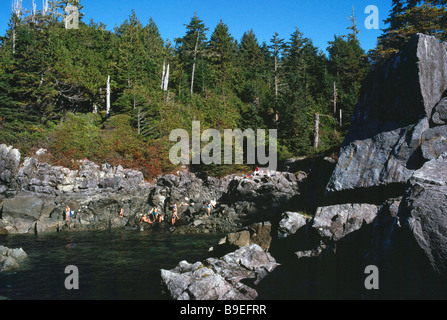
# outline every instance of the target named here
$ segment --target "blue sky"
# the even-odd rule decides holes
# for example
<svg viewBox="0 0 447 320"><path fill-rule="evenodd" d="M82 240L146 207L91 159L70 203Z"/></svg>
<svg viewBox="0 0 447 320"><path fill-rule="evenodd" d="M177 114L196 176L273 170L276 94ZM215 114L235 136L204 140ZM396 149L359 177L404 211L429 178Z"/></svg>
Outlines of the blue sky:
<svg viewBox="0 0 447 320"><path fill-rule="evenodd" d="M130 14L133 8L140 20L145 25L151 16L157 25L163 38L172 40L185 34L185 24L188 24L195 12L198 16L212 32L221 19L228 25L230 32L235 39L240 40L244 32L253 29L260 43L264 41L269 42L275 32L287 40L297 27L306 37L311 38L315 46L325 51L329 41L333 40L334 35L342 35L348 32L347 28L350 24L348 18L352 13L352 7L354 7L358 28L360 29L359 38L362 48L367 51L375 47L377 39L385 26L383 20L387 18L391 7L391 0L262 0L157 0L81 0L83 7L84 21L88 22L92 17L95 22L103 22L109 30L113 30L114 26L122 23ZM0 34L4 35L11 12L11 0L0 0ZM377 7L379 11L379 30L367 29L364 24L370 13L365 13L365 9L369 4ZM28 9L32 8L32 0L22 0L23 7ZM42 0L35 0L38 10L42 8Z"/></svg>

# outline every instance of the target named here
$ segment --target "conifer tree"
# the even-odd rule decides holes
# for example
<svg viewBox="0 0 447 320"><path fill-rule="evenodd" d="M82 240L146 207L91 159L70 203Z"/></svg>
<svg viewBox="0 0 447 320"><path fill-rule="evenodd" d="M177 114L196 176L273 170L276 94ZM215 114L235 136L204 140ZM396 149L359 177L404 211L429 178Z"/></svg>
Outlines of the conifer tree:
<svg viewBox="0 0 447 320"><path fill-rule="evenodd" d="M213 82L217 90L216 93L226 96L226 91L233 89L232 77L233 77L235 70L235 61L237 46L235 41L229 32L228 26L221 20L215 28L211 36L208 47L208 52Z"/></svg>
<svg viewBox="0 0 447 320"><path fill-rule="evenodd" d="M185 26L187 30L185 36L181 38L177 38L176 41L178 48L179 59L185 73L189 75L189 89L191 95L195 90L201 88L197 84L196 77L202 75L200 68L203 68L204 57L206 56L206 52L207 38L206 33L209 29L205 25L195 12L189 24Z"/></svg>

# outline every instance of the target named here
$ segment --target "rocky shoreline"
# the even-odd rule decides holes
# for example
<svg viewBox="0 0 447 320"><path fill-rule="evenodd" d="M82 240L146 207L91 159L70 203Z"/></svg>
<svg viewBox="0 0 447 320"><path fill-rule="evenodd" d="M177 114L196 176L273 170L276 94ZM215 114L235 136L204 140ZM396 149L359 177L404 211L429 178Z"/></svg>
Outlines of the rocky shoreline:
<svg viewBox="0 0 447 320"><path fill-rule="evenodd" d="M233 175L220 179L193 173L185 170L159 177L155 183L145 182L141 172L107 165L99 166L89 161L79 161L79 170L72 170L42 163L35 157L28 157L20 164L20 152L10 146L0 145L0 191L0 234L31 233L98 230L123 227L130 228L171 228L173 232L183 233L192 232L230 232L255 222L269 220L291 202L294 197L299 195L299 179L291 172L275 172L271 176L263 175L248 177ZM139 223L143 214L149 214L154 205L165 218L163 223ZM170 221L174 204L177 205L179 218L173 228ZM207 214L206 204L209 200L215 203L211 216ZM67 206L76 214L66 222L65 210ZM122 207L123 215L118 215Z"/></svg>

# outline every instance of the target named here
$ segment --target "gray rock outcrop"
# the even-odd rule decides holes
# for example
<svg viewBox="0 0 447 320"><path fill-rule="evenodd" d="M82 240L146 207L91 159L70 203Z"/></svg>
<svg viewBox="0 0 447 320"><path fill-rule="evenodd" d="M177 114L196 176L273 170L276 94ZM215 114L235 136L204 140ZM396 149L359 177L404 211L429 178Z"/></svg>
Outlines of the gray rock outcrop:
<svg viewBox="0 0 447 320"><path fill-rule="evenodd" d="M363 94L354 111L352 126L341 147L338 163L328 184L326 190L328 194L355 189L387 186L395 184L404 185L411 176L425 161L422 157L420 149L423 139L423 133L428 129L432 118L433 109L437 104L439 110L435 110L436 122L442 112L444 104L441 100L447 88L447 44L439 42L435 37L419 34L410 40L402 50L391 58L382 66L370 74L363 88Z"/></svg>
<svg viewBox="0 0 447 320"><path fill-rule="evenodd" d="M304 215L297 212L288 212L290 211L282 213L280 222L279 223L277 232L279 240L285 238L296 233L298 229L306 225L308 219Z"/></svg>
<svg viewBox="0 0 447 320"><path fill-rule="evenodd" d="M18 268L23 261L27 258L27 254L25 252L22 248L19 248L11 249L4 246L0 246L0 272L5 271L9 271Z"/></svg>
<svg viewBox="0 0 447 320"><path fill-rule="evenodd" d="M378 211L378 206L370 204L343 204L339 205L335 205L318 208L313 220L312 226L317 232L322 239L326 238L335 241L342 239L350 233L361 228L363 223L370 224L376 218Z"/></svg>
<svg viewBox="0 0 447 320"><path fill-rule="evenodd" d="M220 259L214 258L209 258L202 262L198 262L191 264L185 261L181 261L175 269L167 270L162 269L161 274L162 280L172 298L176 300L253 300L259 297L255 287L266 275L274 270L278 265L273 257L256 244L253 244L243 247L233 252L227 254ZM246 285L248 279L251 285Z"/></svg>

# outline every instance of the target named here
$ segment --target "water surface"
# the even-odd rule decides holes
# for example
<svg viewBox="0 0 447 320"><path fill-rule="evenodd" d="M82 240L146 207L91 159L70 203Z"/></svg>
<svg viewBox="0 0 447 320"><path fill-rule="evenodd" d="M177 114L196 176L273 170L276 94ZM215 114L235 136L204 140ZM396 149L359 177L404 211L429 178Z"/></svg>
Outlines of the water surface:
<svg viewBox="0 0 447 320"><path fill-rule="evenodd" d="M105 231L41 234L43 235L0 235L0 244L12 248L23 248L28 256L26 262L17 270L0 273L0 298L19 300L36 300L40 299L53 300L62 300L82 299L87 300L106 299L135 300L146 299L153 300L166 299L170 297L162 292L160 269L170 269L175 267L182 259L192 263L206 258L209 247L214 246L222 236L214 234L186 235L172 234L163 230L140 231L136 230L112 230ZM64 283L66 278L71 275L64 272L68 265L75 265L79 271L79 289L66 290Z"/></svg>

